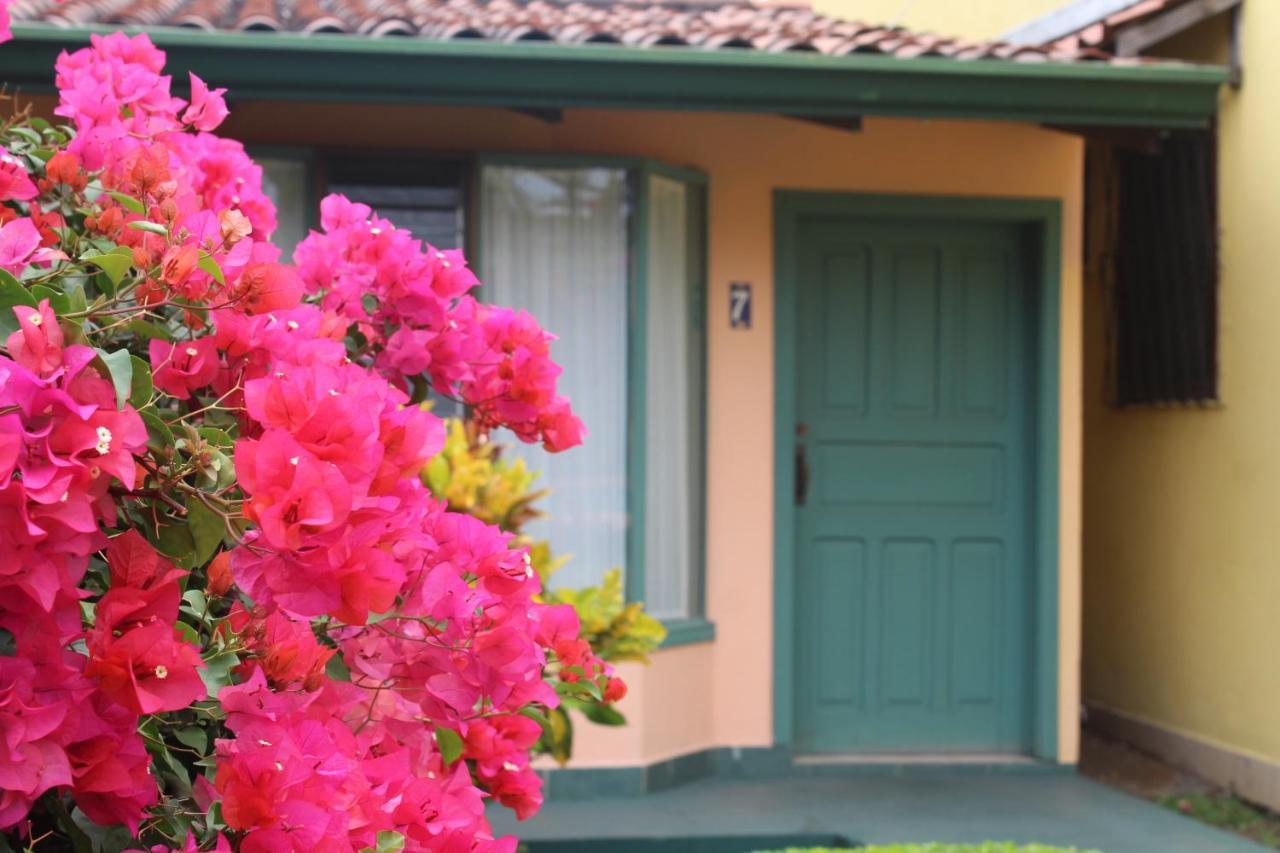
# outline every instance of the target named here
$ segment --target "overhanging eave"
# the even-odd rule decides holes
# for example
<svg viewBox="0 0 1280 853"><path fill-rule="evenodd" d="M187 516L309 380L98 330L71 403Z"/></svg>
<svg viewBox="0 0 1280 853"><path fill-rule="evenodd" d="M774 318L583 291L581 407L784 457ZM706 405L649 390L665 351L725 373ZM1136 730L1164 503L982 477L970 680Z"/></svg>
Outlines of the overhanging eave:
<svg viewBox="0 0 1280 853"><path fill-rule="evenodd" d="M899 116L990 119L1062 124L1167 127L1204 127L1216 112L1218 87L1229 78L1225 67L1178 64L1131 65L887 57L871 55L831 56L802 52L774 54L741 49L639 48L610 45L509 44L467 40L433 41L418 38L278 33L207 32L176 28L150 28L147 33L169 54L169 69L181 84L188 69L240 100L289 100L473 105L535 109L582 108L730 111L812 116ZM69 29L18 23L13 42L0 46L0 80L27 91L51 89L56 54L87 44L90 34L111 32L103 27Z"/></svg>

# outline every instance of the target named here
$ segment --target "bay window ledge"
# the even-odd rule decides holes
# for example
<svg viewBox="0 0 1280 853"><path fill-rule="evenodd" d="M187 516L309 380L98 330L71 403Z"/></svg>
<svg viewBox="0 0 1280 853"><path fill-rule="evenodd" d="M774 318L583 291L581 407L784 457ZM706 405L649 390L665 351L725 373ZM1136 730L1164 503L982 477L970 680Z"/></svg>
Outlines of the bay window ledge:
<svg viewBox="0 0 1280 853"><path fill-rule="evenodd" d="M715 637L715 624L701 617L662 620L668 634L659 648L662 649L713 641Z"/></svg>

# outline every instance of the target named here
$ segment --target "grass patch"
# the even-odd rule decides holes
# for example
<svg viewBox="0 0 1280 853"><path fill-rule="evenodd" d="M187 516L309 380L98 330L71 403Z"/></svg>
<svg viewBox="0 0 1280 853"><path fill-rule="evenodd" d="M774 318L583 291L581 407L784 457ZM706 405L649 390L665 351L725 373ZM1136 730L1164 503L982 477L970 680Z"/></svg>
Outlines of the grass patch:
<svg viewBox="0 0 1280 853"><path fill-rule="evenodd" d="M1263 811L1229 794L1215 793L1191 793L1186 794L1162 796L1156 800L1160 805L1211 825L1241 834L1269 847L1280 849L1280 816Z"/></svg>

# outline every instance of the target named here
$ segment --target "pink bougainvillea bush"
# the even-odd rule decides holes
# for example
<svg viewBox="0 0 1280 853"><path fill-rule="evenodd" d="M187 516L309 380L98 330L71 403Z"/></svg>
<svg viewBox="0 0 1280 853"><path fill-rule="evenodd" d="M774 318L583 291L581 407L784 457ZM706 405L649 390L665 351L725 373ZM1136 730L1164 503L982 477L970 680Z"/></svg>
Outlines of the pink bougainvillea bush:
<svg viewBox="0 0 1280 853"><path fill-rule="evenodd" d="M322 230L306 237L289 266L269 240L277 218L257 167L238 142L212 133L227 114L222 92L191 76L189 100L173 96L163 54L145 37L114 34L57 60L58 125L20 113L0 126L0 772L0 830L14 849L308 851L512 851L514 838L493 838L484 809L494 801L527 818L542 802L528 753L560 698L603 705L626 691L580 636L573 607L544 605L529 556L505 533L434 499L419 476L446 439L441 422L423 403L429 393L464 401L484 428L501 426L557 452L581 442L583 427L557 390L549 336L525 313L479 303L465 258L423 244L361 204L333 195L321 203Z"/></svg>

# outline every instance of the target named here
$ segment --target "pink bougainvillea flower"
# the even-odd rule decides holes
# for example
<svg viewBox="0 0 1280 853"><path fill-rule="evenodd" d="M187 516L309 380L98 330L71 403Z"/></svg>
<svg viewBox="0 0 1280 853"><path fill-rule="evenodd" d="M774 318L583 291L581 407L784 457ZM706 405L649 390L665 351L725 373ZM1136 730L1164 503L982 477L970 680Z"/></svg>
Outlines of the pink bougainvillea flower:
<svg viewBox="0 0 1280 853"><path fill-rule="evenodd" d="M271 684L281 689L317 690L323 682L326 664L336 651L319 644L308 622L294 619L280 612L269 612L262 608L247 612L237 601L229 618L232 628L240 635L247 649L254 656L250 666L260 666Z"/></svg>
<svg viewBox="0 0 1280 853"><path fill-rule="evenodd" d="M6 342L11 357L32 372L43 376L47 375L62 364L64 336L49 302L45 298L35 310L26 306L17 306L12 309L19 324L19 330L10 335Z"/></svg>
<svg viewBox="0 0 1280 853"><path fill-rule="evenodd" d="M37 195L37 187L31 180L21 161L0 146L0 201L16 200L25 201L32 199Z"/></svg>
<svg viewBox="0 0 1280 853"><path fill-rule="evenodd" d="M29 218L20 218L8 222L0 227L0 267L16 276L31 263L33 255L41 245L41 234Z"/></svg>
<svg viewBox="0 0 1280 853"><path fill-rule="evenodd" d="M223 97L227 89L221 88L210 90L206 83L193 73L189 73L191 92L190 106L182 114L182 121L201 131L212 131L225 119L229 112Z"/></svg>
<svg viewBox="0 0 1280 853"><path fill-rule="evenodd" d="M159 799L156 781L149 771L150 759L142 739L136 731L136 716L101 693L95 693L92 700L92 714L87 714L82 722L84 737L68 747L67 753L72 773L72 790L77 805L94 822L106 826L122 824L135 833L147 809Z"/></svg>
<svg viewBox="0 0 1280 853"><path fill-rule="evenodd" d="M154 385L169 395L182 399L190 399L194 392L211 384L218 372L219 364L215 340L211 337L206 337L172 343L156 339L150 340L149 353Z"/></svg>
<svg viewBox="0 0 1280 853"><path fill-rule="evenodd" d="M265 542L276 549L297 550L308 536L340 529L350 514L352 503L351 485L336 466L318 458L301 446L285 430L273 429L266 432L261 439L237 442L235 453L236 468L242 487L250 497L244 508L245 515L259 525Z"/></svg>
<svg viewBox="0 0 1280 853"><path fill-rule="evenodd" d="M104 692L125 707L140 715L179 710L206 696L205 686L196 669L203 665L197 648L183 641L171 621L137 625L127 629L118 637L96 634L86 675L98 680Z"/></svg>

